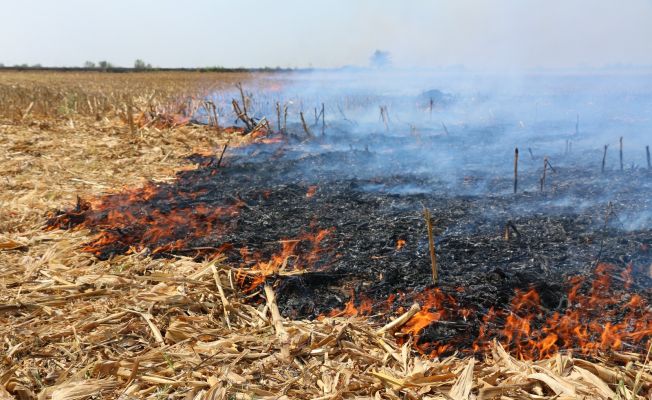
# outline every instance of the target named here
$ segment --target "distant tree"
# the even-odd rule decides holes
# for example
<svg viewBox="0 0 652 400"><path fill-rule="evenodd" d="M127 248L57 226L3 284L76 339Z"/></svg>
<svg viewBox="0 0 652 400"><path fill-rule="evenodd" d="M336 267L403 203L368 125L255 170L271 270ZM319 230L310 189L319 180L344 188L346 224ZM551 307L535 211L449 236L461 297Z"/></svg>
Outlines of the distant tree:
<svg viewBox="0 0 652 400"><path fill-rule="evenodd" d="M114 67L113 66L109 61L103 60L98 62L98 66L101 70L106 71Z"/></svg>
<svg viewBox="0 0 652 400"><path fill-rule="evenodd" d="M152 69L152 65L148 63L147 63L141 59L137 59L134 63L134 69L139 70L141 70Z"/></svg>
<svg viewBox="0 0 652 400"><path fill-rule="evenodd" d="M37 64L34 64L30 67L33 68L42 68L42 65L39 63L35 63Z"/></svg>
<svg viewBox="0 0 652 400"><path fill-rule="evenodd" d="M388 51L376 50L370 58L370 65L375 68L383 68L387 67L391 65L391 56Z"/></svg>
<svg viewBox="0 0 652 400"><path fill-rule="evenodd" d="M0 63L0 68L4 68L5 67L3 63Z"/></svg>
<svg viewBox="0 0 652 400"><path fill-rule="evenodd" d="M88 69L92 69L96 68L96 64L94 62L90 61L86 61L83 66L84 68Z"/></svg>

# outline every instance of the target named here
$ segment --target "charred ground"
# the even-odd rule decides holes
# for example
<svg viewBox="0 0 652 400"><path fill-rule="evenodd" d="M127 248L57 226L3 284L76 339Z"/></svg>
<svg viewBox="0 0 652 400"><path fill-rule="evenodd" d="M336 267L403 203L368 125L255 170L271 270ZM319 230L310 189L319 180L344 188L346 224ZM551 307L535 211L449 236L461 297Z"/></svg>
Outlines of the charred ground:
<svg viewBox="0 0 652 400"><path fill-rule="evenodd" d="M424 293L433 292L423 209L430 208L435 229L440 278L436 293L441 323L429 325L419 334L421 343L459 343L467 348L481 335L486 313L514 308L514 296L534 288L538 294L537 313L541 323L552 314L568 312L568 291L575 284L586 292L596 288L592 278L579 285L576 276L590 277L598 263L611 264L608 274L614 282L601 293L619 299L608 313L612 319L625 312L616 306L627 303L634 292L644 299L643 313L651 299L649 270L652 259L652 233L649 228L650 170L634 168L601 172L594 151L580 151L553 155L554 173L551 169L541 192L542 155L527 154L521 158L518 194L512 194L512 177L503 169L474 163L492 134L478 130L459 138L433 132L421 136L376 134L355 139L343 129L331 128L327 136L308 141L286 134L264 143L231 150L221 164L218 156L191 156L198 169L179 173L176 181L109 196L92 205L84 203L49 220L51 226L70 227L81 224L99 233L98 239L86 248L102 259L132 250L146 249L161 256L183 255L204 258L224 255L229 263L241 266L240 283L256 302L258 286L264 281L275 282L282 314L295 318L317 316L352 307L374 314L400 311ZM468 149L468 158L453 161L457 169L445 176L430 172L438 167L422 155L443 149ZM491 323L502 327L506 314ZM405 148L417 157L405 157Z"/></svg>

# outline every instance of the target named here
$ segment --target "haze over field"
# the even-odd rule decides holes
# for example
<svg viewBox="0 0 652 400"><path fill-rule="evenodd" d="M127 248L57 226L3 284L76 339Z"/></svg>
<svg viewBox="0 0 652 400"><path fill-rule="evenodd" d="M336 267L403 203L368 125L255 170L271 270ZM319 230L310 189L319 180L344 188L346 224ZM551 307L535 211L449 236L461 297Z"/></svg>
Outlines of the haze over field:
<svg viewBox="0 0 652 400"><path fill-rule="evenodd" d="M407 2L362 0L358 1L336 0L325 2L286 0L270 2L252 1L218 1L200 0L185 4L170 0L138 1L117 0L108 2L34 0L3 3L3 22L0 26L0 63L6 65L38 63L49 66L80 66L86 61L108 60L116 65L131 66L137 57L159 67L196 67L217 65L227 67L336 67L346 65L367 65L369 57L376 48L391 52L394 66L440 67L461 65L475 69L504 69L652 64L652 0L634 0L622 2L603 0L552 1L536 0L499 0L495 1L449 0L432 1L420 0Z"/></svg>

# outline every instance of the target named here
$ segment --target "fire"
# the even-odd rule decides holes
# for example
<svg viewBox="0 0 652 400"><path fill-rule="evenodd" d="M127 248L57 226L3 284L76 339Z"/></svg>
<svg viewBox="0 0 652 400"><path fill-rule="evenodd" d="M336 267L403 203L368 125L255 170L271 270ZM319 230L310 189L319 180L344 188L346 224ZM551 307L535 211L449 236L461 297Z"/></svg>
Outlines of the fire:
<svg viewBox="0 0 652 400"><path fill-rule="evenodd" d="M438 312L433 312L425 310L421 310L421 311L414 315L405 325L402 330L405 333L409 333L416 336L425 328L430 325L434 322L440 320L442 313Z"/></svg>
<svg viewBox="0 0 652 400"><path fill-rule="evenodd" d="M410 319L401 329L402 333L414 336L416 348L422 353L434 356L441 354L448 346L441 346L440 343L419 343L421 332L427 327L438 321L448 319L453 316L449 310L467 311L458 307L455 299L451 296L446 294L438 287L433 289L429 289L415 295L413 301L417 301L421 306L421 310Z"/></svg>
<svg viewBox="0 0 652 400"><path fill-rule="evenodd" d="M252 257L255 264L249 269L240 268L237 277L240 285L244 287L245 292L250 292L255 290L259 286L264 283L267 277L277 274L284 273L298 273L303 270L312 269L325 250L322 243L334 230L334 228L318 230L316 233L306 233L295 239L288 239L280 240L281 249L266 260L259 254L250 255L246 249L241 250L241 256L245 262L252 261ZM247 277L254 276L247 284Z"/></svg>
<svg viewBox="0 0 652 400"><path fill-rule="evenodd" d="M404 305L417 301L422 309L400 328L402 335L413 336L418 349L426 354L437 355L452 349L483 350L495 339L521 358L543 358L565 349L588 355L608 351L645 351L652 336L652 311L645 297L631 293L633 265L622 268L603 263L597 266L592 277L575 277L568 280L569 288L564 306L552 312L542 302L540 295L535 289L516 291L507 307L484 310L464 308L458 298L463 298L464 288L451 289L451 295L438 288L429 288L420 293L397 293L375 303L362 294L352 295L341 310L332 310L331 316L358 316L381 312L403 313ZM76 206L66 212L52 215L48 222L49 229L83 227L94 230L96 236L84 249L104 259L118 253L149 251L152 255L185 251L199 251L188 246L192 240L207 236L215 237L224 233L246 205L242 199L236 198L221 206L200 201L208 188L185 192L182 185L148 183L143 187L105 196L94 202L78 200ZM237 277L245 292L253 292L271 276L296 274L323 268L326 261L325 253L331 249L326 244L334 229L319 229L314 222L307 232L295 238L279 240L276 251L264 254L241 249L242 264ZM469 326L459 337L449 338L446 343L428 342L424 332L430 325L447 323L456 324L462 321ZM308 199L315 194L318 186L310 186L305 194ZM210 250L209 256L226 250L226 244ZM397 239L396 247L397 252L406 246L405 239ZM269 197L269 193L263 192L262 197Z"/></svg>
<svg viewBox="0 0 652 400"><path fill-rule="evenodd" d="M596 269L587 294L582 294L581 287L586 284L585 279L577 277L570 282L574 284L568 292L568 306L564 312L547 313L541 304L539 296L534 289L524 293L517 292L508 311L492 311L492 315L484 319L480 337L476 343L476 348L482 347L479 343L487 339L491 331L496 332L496 325L504 318L503 328L499 330L499 336L504 345L520 356L526 358L539 358L546 357L562 349L575 349L583 354L592 354L599 351L618 350L622 349L625 343L634 346L652 338L652 313L643 299L637 295L629 297L625 292L612 290L610 276L614 275L615 267L607 264L599 264ZM629 287L626 280L623 288Z"/></svg>
<svg viewBox="0 0 652 400"><path fill-rule="evenodd" d="M639 295L630 295L624 290L614 290L610 277L616 275L616 267L606 264L599 264L592 279L577 277L570 280L571 287L568 292L568 306L560 312L550 312L542 305L539 293L535 290L517 291L506 309L489 309L483 317L475 310L462 308L454 297L444 293L439 289L428 289L411 297L410 301L417 301L422 307L401 329L402 334L414 336L416 348L423 353L436 356L453 348L476 352L484 351L495 338L519 357L533 359L546 358L563 349L572 349L582 354L587 355L626 348L630 351L634 349L644 353L652 336L652 312L644 298ZM471 345L465 344L463 336L445 344L436 342L422 342L421 335L427 327L444 321L451 322L474 318L480 322L475 341ZM621 275L624 289L628 288L630 283L626 278L630 273L631 268L626 268ZM391 310L396 297L390 294L386 307ZM398 308L395 313L402 313L404 309Z"/></svg>
<svg viewBox="0 0 652 400"><path fill-rule="evenodd" d="M373 301L365 296L364 295L360 296L359 304L356 308L356 297L354 293L352 293L350 299L345 305L344 309L334 309L329 313L329 317L336 317L345 316L349 317L358 316L367 316L372 314L373 310Z"/></svg>
<svg viewBox="0 0 652 400"><path fill-rule="evenodd" d="M306 193L306 198L312 198L315 194L317 190L318 186L314 185L311 186L310 185Z"/></svg>
<svg viewBox="0 0 652 400"><path fill-rule="evenodd" d="M92 203L78 199L76 207L71 210L50 217L47 229L85 227L97 232L95 238L83 248L101 258L107 258L116 253L123 253L148 249L154 254L176 251L191 250L186 244L192 239L210 235L218 235L227 228L227 222L238 215L244 203L237 201L231 205L217 206L196 201L205 191L199 190L191 193L178 190L170 185L157 185L150 183L139 188L125 190L119 193L107 195Z"/></svg>

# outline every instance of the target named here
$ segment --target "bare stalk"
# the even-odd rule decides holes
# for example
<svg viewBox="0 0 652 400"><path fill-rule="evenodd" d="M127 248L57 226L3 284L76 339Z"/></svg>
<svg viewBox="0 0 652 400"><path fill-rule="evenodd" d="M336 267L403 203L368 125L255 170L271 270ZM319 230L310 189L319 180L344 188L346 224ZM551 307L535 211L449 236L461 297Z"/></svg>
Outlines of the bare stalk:
<svg viewBox="0 0 652 400"><path fill-rule="evenodd" d="M380 106L380 117L385 127L386 131L389 131L389 118L388 113L387 106Z"/></svg>
<svg viewBox="0 0 652 400"><path fill-rule="evenodd" d="M446 135L447 136L449 136L449 132L446 126L443 121L441 123L443 128Z"/></svg>
<svg viewBox="0 0 652 400"><path fill-rule="evenodd" d="M518 163L519 153L518 148L515 148L514 161L514 191L515 195L517 193L518 185Z"/></svg>
<svg viewBox="0 0 652 400"><path fill-rule="evenodd" d="M284 113L283 128L283 132L287 131L286 130L287 124L288 106L286 105L284 105Z"/></svg>
<svg viewBox="0 0 652 400"><path fill-rule="evenodd" d="M306 134L309 138L313 138L314 136L310 130L305 120L303 112L301 110L300 115L300 117L302 124L304 130Z"/></svg>
<svg viewBox="0 0 652 400"><path fill-rule="evenodd" d="M230 139L227 143L225 143L219 158L217 165L218 169L221 165L221 163L223 159L225 153L229 144Z"/></svg>
<svg viewBox="0 0 652 400"><path fill-rule="evenodd" d="M624 170L623 157L623 137L621 136L619 140L620 146L619 152L620 166L620 170L622 171Z"/></svg>
<svg viewBox="0 0 652 400"><path fill-rule="evenodd" d="M323 102L322 105L321 113L322 121L322 136L325 136L325 106Z"/></svg>
<svg viewBox="0 0 652 400"><path fill-rule="evenodd" d="M249 132L253 130L255 125L253 121L249 117L246 113L246 109L241 109L237 101L238 100L233 99L232 101L232 105L234 110L234 112L239 119L244 123L246 127L246 131Z"/></svg>
<svg viewBox="0 0 652 400"><path fill-rule="evenodd" d="M131 97L127 97L126 108L126 110L127 118L131 134L134 135L136 134L136 129L133 117L133 112L132 107L133 109L132 101Z"/></svg>
<svg viewBox="0 0 652 400"><path fill-rule="evenodd" d="M543 170L542 176L540 182L540 191L543 192L546 176L546 174L548 163L547 157L544 157L544 161Z"/></svg>
<svg viewBox="0 0 652 400"><path fill-rule="evenodd" d="M247 112L246 99L241 83L237 83L236 86L239 90L241 97L242 104L243 108L243 112L246 116Z"/></svg>
<svg viewBox="0 0 652 400"><path fill-rule="evenodd" d="M431 215L430 211L426 207L424 210L424 217L426 222L429 244L429 248L431 263L431 269L433 282L434 286L438 284L438 271L437 260L435 250L433 231Z"/></svg>

